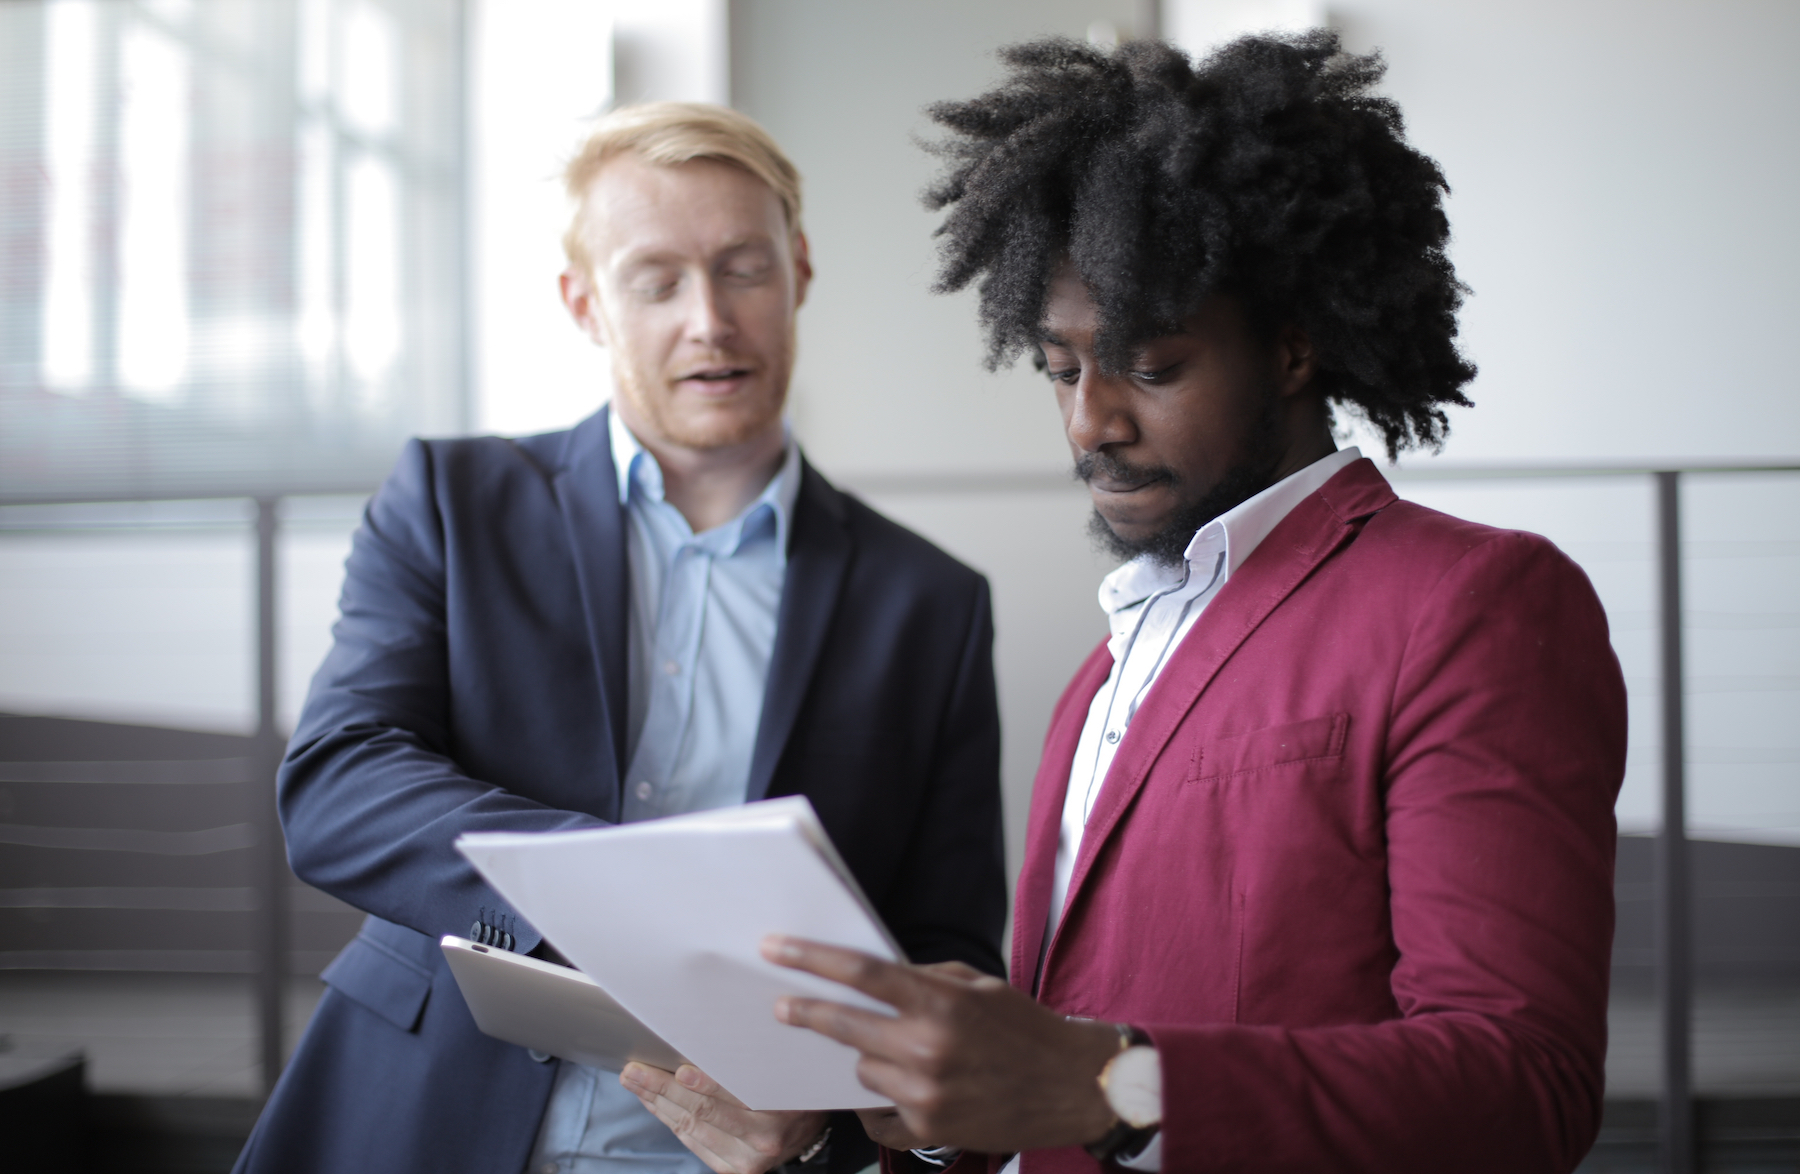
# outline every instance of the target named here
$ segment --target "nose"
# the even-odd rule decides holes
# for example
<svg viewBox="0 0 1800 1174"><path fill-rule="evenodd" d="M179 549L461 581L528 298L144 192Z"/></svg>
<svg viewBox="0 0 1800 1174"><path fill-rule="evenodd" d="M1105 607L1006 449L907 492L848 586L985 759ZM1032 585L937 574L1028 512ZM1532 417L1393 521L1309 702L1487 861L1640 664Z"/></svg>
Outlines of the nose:
<svg viewBox="0 0 1800 1174"><path fill-rule="evenodd" d="M735 336L736 330L734 318L726 291L718 281L707 274L691 284L687 314L686 331L690 341L712 348L723 346Z"/></svg>
<svg viewBox="0 0 1800 1174"><path fill-rule="evenodd" d="M1084 363L1074 385L1063 385L1062 390L1066 435L1072 447L1083 453L1097 452L1110 445L1131 444L1137 437L1137 430L1129 409L1129 399L1119 379L1104 376L1093 362Z"/></svg>

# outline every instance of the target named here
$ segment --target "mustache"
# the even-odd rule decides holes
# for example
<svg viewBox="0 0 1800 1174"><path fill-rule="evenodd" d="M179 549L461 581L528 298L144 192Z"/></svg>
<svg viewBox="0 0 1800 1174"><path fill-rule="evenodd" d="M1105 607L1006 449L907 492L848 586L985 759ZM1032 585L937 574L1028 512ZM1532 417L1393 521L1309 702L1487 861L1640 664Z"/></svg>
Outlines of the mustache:
<svg viewBox="0 0 1800 1174"><path fill-rule="evenodd" d="M1136 482L1147 484L1161 482L1178 483L1179 479L1173 470L1165 466L1141 466L1132 464L1102 450L1084 454L1076 460L1072 471L1074 478L1087 484L1097 476L1113 481Z"/></svg>

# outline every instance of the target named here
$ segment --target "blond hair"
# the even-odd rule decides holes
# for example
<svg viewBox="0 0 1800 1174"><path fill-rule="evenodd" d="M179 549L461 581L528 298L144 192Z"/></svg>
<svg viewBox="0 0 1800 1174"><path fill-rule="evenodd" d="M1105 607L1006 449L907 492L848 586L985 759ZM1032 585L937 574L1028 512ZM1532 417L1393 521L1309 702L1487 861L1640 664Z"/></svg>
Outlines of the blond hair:
<svg viewBox="0 0 1800 1174"><path fill-rule="evenodd" d="M766 183L780 199L790 232L800 232L801 182L799 172L765 129L748 117L729 108L703 103L662 101L623 106L601 117L576 155L568 162L563 174L565 189L575 204L575 213L562 241L569 261L585 273L591 273L591 262L582 230L588 189L605 164L618 155L631 154L653 165L669 167L697 160L714 160L739 167Z"/></svg>

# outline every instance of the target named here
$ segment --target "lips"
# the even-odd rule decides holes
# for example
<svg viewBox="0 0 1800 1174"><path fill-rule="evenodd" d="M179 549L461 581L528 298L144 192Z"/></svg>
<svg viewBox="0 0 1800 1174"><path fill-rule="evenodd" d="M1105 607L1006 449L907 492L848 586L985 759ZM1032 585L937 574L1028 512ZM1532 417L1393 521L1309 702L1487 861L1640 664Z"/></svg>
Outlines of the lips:
<svg viewBox="0 0 1800 1174"><path fill-rule="evenodd" d="M1173 480L1173 473L1165 468L1134 467L1105 452L1085 454L1078 459L1074 474L1096 493L1123 495L1141 491Z"/></svg>
<svg viewBox="0 0 1800 1174"><path fill-rule="evenodd" d="M752 372L750 368L745 366L715 365L692 370L680 377L679 382L722 383L749 377Z"/></svg>
<svg viewBox="0 0 1800 1174"><path fill-rule="evenodd" d="M1163 482L1162 478L1152 477L1136 480L1123 481L1099 477L1088 480L1089 489L1099 492L1111 494L1124 494L1134 492Z"/></svg>

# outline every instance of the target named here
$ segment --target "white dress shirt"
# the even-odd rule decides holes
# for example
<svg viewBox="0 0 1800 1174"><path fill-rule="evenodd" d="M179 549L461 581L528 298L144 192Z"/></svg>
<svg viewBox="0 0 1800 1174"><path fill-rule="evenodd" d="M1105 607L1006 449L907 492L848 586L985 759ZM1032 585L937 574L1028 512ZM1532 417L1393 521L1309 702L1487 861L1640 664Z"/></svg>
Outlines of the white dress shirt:
<svg viewBox="0 0 1800 1174"><path fill-rule="evenodd" d="M1173 568L1142 555L1104 577L1097 596L1108 617L1113 668L1091 702L1073 761L1063 809L1044 947L1046 951L1063 915L1071 878L1088 818L1129 725L1169 659L1226 582L1288 513L1346 466L1362 457L1354 446L1329 455L1291 475L1201 527L1185 549L1183 564ZM1120 1164L1136 1170L1160 1171L1161 1133L1138 1156ZM1016 1156L1001 1174L1017 1174Z"/></svg>
<svg viewBox="0 0 1800 1174"><path fill-rule="evenodd" d="M625 517L629 582L627 761L620 821L631 822L743 803L776 631L787 561L787 538L801 478L799 447L788 437L784 462L761 494L731 521L697 535L665 496L662 469L613 411L610 416L612 450ZM563 1061L530 1158L526 1174L708 1174L704 1165L609 1072Z"/></svg>

